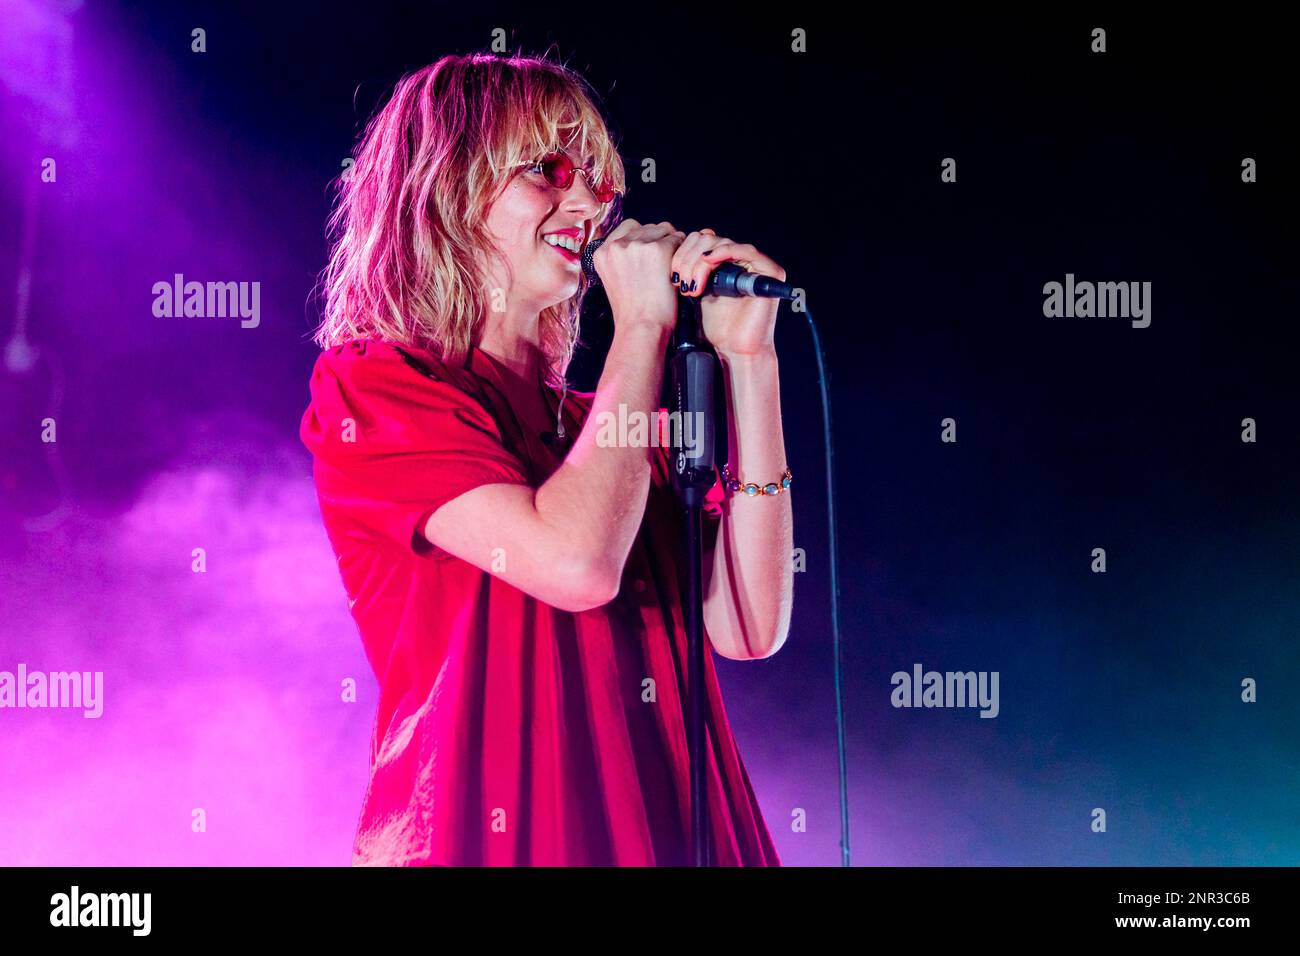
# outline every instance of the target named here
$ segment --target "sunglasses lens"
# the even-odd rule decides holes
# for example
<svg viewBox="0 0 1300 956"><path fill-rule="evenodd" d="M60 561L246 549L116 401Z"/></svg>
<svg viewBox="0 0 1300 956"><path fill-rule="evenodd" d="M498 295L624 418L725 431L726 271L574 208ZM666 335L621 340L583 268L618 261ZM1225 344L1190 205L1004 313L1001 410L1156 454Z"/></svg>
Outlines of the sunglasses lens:
<svg viewBox="0 0 1300 956"><path fill-rule="evenodd" d="M611 186L603 180L596 181L594 170L586 170L586 177L592 191L596 198L602 203L610 203L614 197L615 192Z"/></svg>
<svg viewBox="0 0 1300 956"><path fill-rule="evenodd" d="M544 175L550 184L561 189L567 189L572 181L574 166L568 156L562 153L549 154L542 162Z"/></svg>
<svg viewBox="0 0 1300 956"><path fill-rule="evenodd" d="M554 153L547 156L542 161L544 175L550 184L558 188L567 190L572 184L576 168L570 158L565 153ZM588 180L593 193L601 203L611 203L616 194L614 189L603 181L592 183L589 175Z"/></svg>

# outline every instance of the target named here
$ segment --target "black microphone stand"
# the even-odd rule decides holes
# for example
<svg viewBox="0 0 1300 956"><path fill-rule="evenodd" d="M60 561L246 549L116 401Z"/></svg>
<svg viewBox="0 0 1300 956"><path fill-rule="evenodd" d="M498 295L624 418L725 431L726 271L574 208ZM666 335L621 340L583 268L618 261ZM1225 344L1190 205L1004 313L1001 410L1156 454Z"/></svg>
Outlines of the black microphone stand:
<svg viewBox="0 0 1300 956"><path fill-rule="evenodd" d="M700 300L709 295L732 297L755 295L789 300L797 297L793 286L768 276L752 274L734 263L722 262L712 270L701 297L680 296L665 378L669 392L668 407L678 423L678 438L685 435L686 421L700 426L692 433L697 440L695 457L687 457L683 441L672 456L677 494L683 508L687 569L683 614L687 632L688 666L687 736L690 767L691 824L694 866L709 867L709 825L706 782L705 669L702 568L703 559L702 506L708 490L715 484L719 445L725 461L727 432L716 425L727 420L726 395L714 384L720 380L721 363L703 333ZM593 259L604 238L587 243L582 254L582 268L590 287L601 283ZM837 700L838 704L838 654L837 650Z"/></svg>
<svg viewBox="0 0 1300 956"><path fill-rule="evenodd" d="M669 364L670 412L677 413L678 439L686 434L687 422L692 423L698 456L688 457L684 441L672 448L676 490L683 508L687 567L687 585L683 613L687 632L688 662L688 700L687 733L689 754L693 857L695 867L710 867L707 795L707 743L705 723L705 653L702 581L702 508L706 494L717 479L715 470L717 451L716 399L722 393L715 389L720 363L704 336L698 297L680 296Z"/></svg>

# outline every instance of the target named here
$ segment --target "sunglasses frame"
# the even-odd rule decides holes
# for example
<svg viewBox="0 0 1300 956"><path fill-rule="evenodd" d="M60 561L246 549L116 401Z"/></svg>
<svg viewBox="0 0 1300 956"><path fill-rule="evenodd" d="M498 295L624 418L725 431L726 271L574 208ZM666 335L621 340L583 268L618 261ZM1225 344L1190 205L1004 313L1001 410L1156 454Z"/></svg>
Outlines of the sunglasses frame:
<svg viewBox="0 0 1300 956"><path fill-rule="evenodd" d="M603 204L608 205L616 201L622 196L622 191L611 189L609 199L602 199L595 189L600 183L592 183L588 170L577 165L564 151L553 151L534 161L517 164L519 169L533 169L544 166L548 161L554 158L563 159L569 165L566 181L561 185L554 183L545 173L545 169L537 169L547 180L549 184L564 191L572 186L575 177L578 172L582 172L587 181L588 187L596 198Z"/></svg>

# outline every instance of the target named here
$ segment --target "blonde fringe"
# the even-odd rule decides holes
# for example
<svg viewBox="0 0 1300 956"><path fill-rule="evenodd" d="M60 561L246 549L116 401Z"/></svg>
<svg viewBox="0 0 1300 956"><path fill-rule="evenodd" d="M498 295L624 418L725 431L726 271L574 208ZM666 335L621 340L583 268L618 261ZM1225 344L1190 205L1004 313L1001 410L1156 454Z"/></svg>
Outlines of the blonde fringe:
<svg viewBox="0 0 1300 956"><path fill-rule="evenodd" d="M336 200L328 225L332 252L317 286L324 298L323 318L311 338L323 350L363 337L432 350L449 363L462 364L481 333L488 306L487 256L496 251L486 227L487 209L508 183L516 167L554 149L578 150L576 155L593 158L597 174L626 191L625 169L588 84L564 65L540 57L477 53L448 56L399 80L389 101L370 121L352 154L353 166L334 181ZM560 386L579 342L579 313L588 286L584 278L574 296L539 315L539 338L552 386ZM598 237L613 227L619 214L613 203L595 230Z"/></svg>

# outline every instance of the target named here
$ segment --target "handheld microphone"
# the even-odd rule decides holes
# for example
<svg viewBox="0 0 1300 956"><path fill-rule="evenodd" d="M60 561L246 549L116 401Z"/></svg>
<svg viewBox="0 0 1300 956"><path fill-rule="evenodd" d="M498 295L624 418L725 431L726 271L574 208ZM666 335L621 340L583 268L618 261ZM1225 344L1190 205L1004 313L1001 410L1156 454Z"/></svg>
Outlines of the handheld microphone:
<svg viewBox="0 0 1300 956"><path fill-rule="evenodd" d="M752 296L792 300L796 297L793 287L786 283L761 274L750 272L732 262L722 262L712 269L702 296L712 295L730 297ZM581 256L581 266L591 287L602 284L593 262L594 254L606 239L600 238L587 243Z"/></svg>

